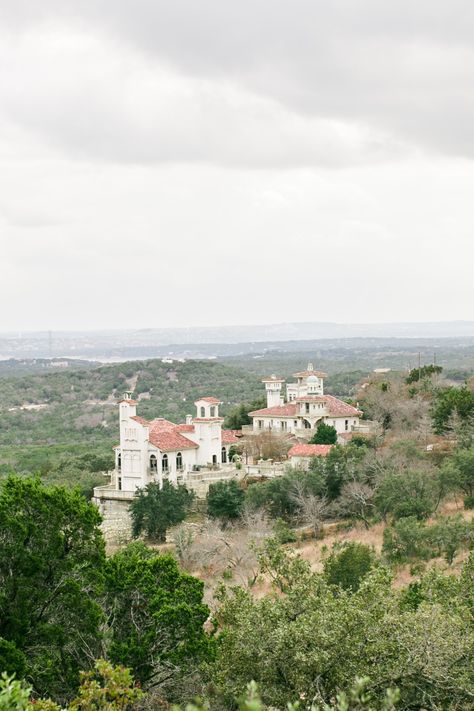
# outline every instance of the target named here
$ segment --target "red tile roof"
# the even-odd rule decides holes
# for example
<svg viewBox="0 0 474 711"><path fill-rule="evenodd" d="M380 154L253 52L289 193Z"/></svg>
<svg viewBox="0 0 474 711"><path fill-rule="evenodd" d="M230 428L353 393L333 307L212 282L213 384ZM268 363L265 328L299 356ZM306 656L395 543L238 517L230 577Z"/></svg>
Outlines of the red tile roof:
<svg viewBox="0 0 474 711"><path fill-rule="evenodd" d="M322 395L309 395L305 396L302 396L295 399L296 402L325 402L326 400L326 396Z"/></svg>
<svg viewBox="0 0 474 711"><path fill-rule="evenodd" d="M297 415L299 411L299 406L295 403L288 403L283 405L260 409L249 413L250 417L267 416L274 416L289 417L293 417Z"/></svg>
<svg viewBox="0 0 474 711"><path fill-rule="evenodd" d="M327 456L327 455L334 445L320 444L308 444L300 443L295 445L288 451L288 457L302 457L323 456Z"/></svg>
<svg viewBox="0 0 474 711"><path fill-rule="evenodd" d="M150 443L158 448L163 452L172 451L177 451L187 449L198 448L199 445L193 442L175 430L160 430L154 432L150 431L149 440Z"/></svg>
<svg viewBox="0 0 474 711"><path fill-rule="evenodd" d="M199 418L195 417L197 418L193 418L193 422L221 422L225 419L222 417L215 417L203 418Z"/></svg>
<svg viewBox="0 0 474 711"><path fill-rule="evenodd" d="M179 432L194 432L195 428L193 424L188 424L182 423L184 424L178 424L175 429Z"/></svg>
<svg viewBox="0 0 474 711"><path fill-rule="evenodd" d="M325 395L324 398L325 398L328 411L329 414L335 416L359 416L363 413L356 408L333 396L329 395Z"/></svg>
<svg viewBox="0 0 474 711"><path fill-rule="evenodd" d="M178 425L163 418L159 418L149 421L141 417L135 416L132 419L149 429L149 442L163 452L172 451L177 451L185 449L198 448L199 445L189 439L180 433L181 427L190 428L185 431L192 431L193 425Z"/></svg>
<svg viewBox="0 0 474 711"><path fill-rule="evenodd" d="M196 400L195 405L197 402L201 402L203 401L209 404L222 404L222 401L214 397L203 397Z"/></svg>
<svg viewBox="0 0 474 711"><path fill-rule="evenodd" d="M242 436L242 432L239 430L228 430L222 429L222 444L233 444L238 442L240 437Z"/></svg>

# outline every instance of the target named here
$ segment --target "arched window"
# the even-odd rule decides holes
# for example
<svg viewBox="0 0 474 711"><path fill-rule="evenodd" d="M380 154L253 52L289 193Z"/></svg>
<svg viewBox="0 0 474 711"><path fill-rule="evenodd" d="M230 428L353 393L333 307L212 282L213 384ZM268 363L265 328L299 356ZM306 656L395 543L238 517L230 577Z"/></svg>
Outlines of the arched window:
<svg viewBox="0 0 474 711"><path fill-rule="evenodd" d="M206 408L202 407L200 409L200 417L203 418L205 417L205 409Z"/></svg>
<svg viewBox="0 0 474 711"><path fill-rule="evenodd" d="M117 469L120 473L121 471L121 453L118 454L117 463Z"/></svg>
<svg viewBox="0 0 474 711"><path fill-rule="evenodd" d="M215 417L215 408L213 405L210 409L210 415L211 417Z"/></svg>
<svg viewBox="0 0 474 711"><path fill-rule="evenodd" d="M182 472L183 466L182 452L178 452L176 456L176 462L177 470Z"/></svg>
<svg viewBox="0 0 474 711"><path fill-rule="evenodd" d="M224 465L227 461L227 452L225 446L222 446L221 455L221 460Z"/></svg>
<svg viewBox="0 0 474 711"><path fill-rule="evenodd" d="M162 455L162 471L163 473L168 472L168 456L166 453Z"/></svg>
<svg viewBox="0 0 474 711"><path fill-rule="evenodd" d="M152 454L149 461L150 471L152 473L156 473L157 471L157 459L155 455L153 454Z"/></svg>

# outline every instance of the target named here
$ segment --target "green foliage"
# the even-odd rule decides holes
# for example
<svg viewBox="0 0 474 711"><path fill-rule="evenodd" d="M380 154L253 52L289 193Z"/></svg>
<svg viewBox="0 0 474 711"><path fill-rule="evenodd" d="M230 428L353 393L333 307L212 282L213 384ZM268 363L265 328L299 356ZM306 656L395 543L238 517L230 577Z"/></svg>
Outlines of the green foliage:
<svg viewBox="0 0 474 711"><path fill-rule="evenodd" d="M474 684L474 630L472 624L467 624L466 607L459 588L451 594L449 605L426 599L414 609L400 606L400 594L392 587L390 575L382 568L371 571L355 592L336 590L300 560L296 565L282 553L271 556L269 576L279 583L279 592L256 599L247 591L235 590L224 595L216 617L221 630L219 637L219 653L211 670L217 703L228 707L243 691L250 677L258 683L264 706L285 708L290 690L293 697L318 706L332 705L339 694L340 708L350 708L350 690L355 678L368 677L374 681L365 684L364 693L371 697L369 708L383 708L386 701L385 689L398 686L404 708L470 708Z"/></svg>
<svg viewBox="0 0 474 711"><path fill-rule="evenodd" d="M393 527L387 527L384 532L383 551L391 562L405 562L412 559L427 560L434 557L443 556L450 565L460 548L472 548L474 544L474 526L472 522L465 521L460 514L456 516L439 518L433 525L427 525L413 517L404 518L394 523Z"/></svg>
<svg viewBox="0 0 474 711"><path fill-rule="evenodd" d="M132 521L132 529L133 537L137 538L143 533L152 540L166 542L166 532L168 528L183 521L194 497L193 492L189 492L184 485L173 486L168 480L164 480L162 488L155 482L150 483L143 489L138 489L130 506Z"/></svg>
<svg viewBox="0 0 474 711"><path fill-rule="evenodd" d="M460 388L450 387L438 391L433 407L432 413L433 425L434 429L437 434L443 434L448 430L450 420L453 416L457 416L462 424L472 422L474 415L474 393L465 387Z"/></svg>
<svg viewBox="0 0 474 711"><path fill-rule="evenodd" d="M443 369L441 366L433 365L426 365L419 368L413 368L409 373L405 381L408 385L425 379L431 378L433 375L441 373Z"/></svg>
<svg viewBox="0 0 474 711"><path fill-rule="evenodd" d="M252 424L252 420L247 413L266 407L266 398L263 396L249 403L242 403L231 410L225 419L224 423L224 427L231 429L242 429L242 426Z"/></svg>
<svg viewBox="0 0 474 711"><path fill-rule="evenodd" d="M254 483L250 485L246 493L246 502L251 509L263 508L267 509L271 517L276 519L281 518L288 521L294 518L298 512L298 506L294 496L295 483L301 483L308 494L321 495L323 487L323 482L321 477L318 473L312 472L288 471L283 476L273 478L261 483Z"/></svg>
<svg viewBox="0 0 474 711"><path fill-rule="evenodd" d="M99 527L100 516L96 507L85 500L79 492L57 487L44 488L38 480L22 479L12 476L5 480L0 490L0 637L6 640L18 650L17 665L26 660L26 672L38 693L46 693L63 698L77 686L79 669L87 667L91 652L99 651L99 623L101 619L101 610L96 600L102 583L101 572L104 560L104 545ZM14 649L7 650L10 661L14 660Z"/></svg>
<svg viewBox="0 0 474 711"><path fill-rule="evenodd" d="M326 457L315 457L311 460L310 469L312 473L320 478L323 483L321 491L313 493L321 493L331 501L336 499L340 496L343 485L350 481L357 480L360 463L364 455L363 449L349 445L343 446L336 445L330 451Z"/></svg>
<svg viewBox="0 0 474 711"><path fill-rule="evenodd" d="M133 704L143 698L143 692L134 685L133 677L129 669L119 666L115 667L104 659L96 660L94 671L81 672L81 682L77 698L73 700L69 706L69 711L85 711L99 709L106 711L125 711L131 708Z"/></svg>
<svg viewBox="0 0 474 711"><path fill-rule="evenodd" d="M323 422L318 425L316 432L310 440L310 443L315 444L337 444L337 431L334 427Z"/></svg>
<svg viewBox="0 0 474 711"><path fill-rule="evenodd" d="M429 544L427 540L425 525L418 520L415 516L410 516L395 522L393 526L385 528L383 536L383 551L389 561L400 563L410 559L420 559L424 560L428 559L431 555Z"/></svg>
<svg viewBox="0 0 474 711"><path fill-rule="evenodd" d="M440 498L440 482L438 478L427 471L405 470L397 473L389 473L379 482L375 493L374 502L377 509L384 518L390 513L395 520L405 517L415 517L420 520L426 519L433 513Z"/></svg>
<svg viewBox="0 0 474 711"><path fill-rule="evenodd" d="M474 495L471 495L464 498L464 507L467 509L474 509Z"/></svg>
<svg viewBox="0 0 474 711"><path fill-rule="evenodd" d="M105 610L109 621L108 638L108 656L115 663L125 664L132 669L135 677L143 683L170 686L177 676L183 676L198 663L212 657L212 643L203 630L203 625L209 614L209 609L203 602L203 583L195 578L180 571L174 558L170 555L157 555L141 543L134 543L108 559L105 568Z"/></svg>
<svg viewBox="0 0 474 711"><path fill-rule="evenodd" d="M297 541L297 535L288 525L283 519L279 518L275 521L273 529L275 537L278 543L282 544L292 543Z"/></svg>
<svg viewBox="0 0 474 711"><path fill-rule="evenodd" d="M226 521L236 520L241 514L245 498L245 494L236 480L230 480L228 481L221 481L210 485L207 496L207 513L212 518L217 518Z"/></svg>
<svg viewBox="0 0 474 711"><path fill-rule="evenodd" d="M32 711L32 706L30 702L30 688L5 672L0 676L0 711Z"/></svg>
<svg viewBox="0 0 474 711"><path fill-rule="evenodd" d="M329 584L338 586L345 590L350 590L354 591L358 590L362 581L373 568L378 564L376 555L373 548L358 542L347 542L342 545L333 547L331 554L327 557L324 563L324 574Z"/></svg>
<svg viewBox="0 0 474 711"><path fill-rule="evenodd" d="M455 451L450 459L445 464L443 468L443 473L450 481L453 488L455 487L459 489L464 493L466 497L474 497L474 444L469 448L460 448Z"/></svg>

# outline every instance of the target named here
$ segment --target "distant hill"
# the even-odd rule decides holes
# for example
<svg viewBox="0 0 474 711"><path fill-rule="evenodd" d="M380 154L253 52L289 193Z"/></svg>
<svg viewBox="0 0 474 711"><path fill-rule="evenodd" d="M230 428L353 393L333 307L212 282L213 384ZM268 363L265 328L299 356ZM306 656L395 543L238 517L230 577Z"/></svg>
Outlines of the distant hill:
<svg viewBox="0 0 474 711"><path fill-rule="evenodd" d="M8 333L0 334L0 359L13 358L37 358L60 357L106 360L157 357L170 354L197 358L218 355L234 355L269 348L281 347L292 351L314 348L316 343L323 347L333 340L369 339L374 340L400 339L420 341L426 339L466 339L474 344L474 321L451 321L453 322L370 324L344 324L319 322L210 327L166 328L151 329L79 332L35 332L19 334ZM292 343L291 348L285 347L285 343Z"/></svg>

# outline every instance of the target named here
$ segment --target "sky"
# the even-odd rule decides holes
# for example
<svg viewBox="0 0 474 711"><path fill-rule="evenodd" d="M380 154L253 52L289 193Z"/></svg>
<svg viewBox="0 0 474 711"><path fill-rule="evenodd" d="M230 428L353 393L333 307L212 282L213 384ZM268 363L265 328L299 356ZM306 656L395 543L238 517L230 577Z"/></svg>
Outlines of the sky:
<svg viewBox="0 0 474 711"><path fill-rule="evenodd" d="M0 0L0 188L1 330L134 328L303 321L368 322L470 320L474 314L474 4L468 0L396 0L238 0Z"/></svg>

